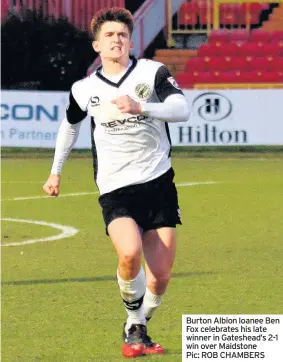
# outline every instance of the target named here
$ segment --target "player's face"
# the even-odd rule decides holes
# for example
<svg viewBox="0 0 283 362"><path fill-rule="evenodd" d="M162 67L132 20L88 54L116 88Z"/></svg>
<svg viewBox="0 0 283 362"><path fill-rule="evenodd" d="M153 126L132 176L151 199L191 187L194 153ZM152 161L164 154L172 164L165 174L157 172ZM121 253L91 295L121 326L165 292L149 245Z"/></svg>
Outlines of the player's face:
<svg viewBox="0 0 283 362"><path fill-rule="evenodd" d="M132 43L130 39L130 35L128 27L125 24L117 22L105 22L101 27L98 35L98 39L93 42L93 46L95 51L100 53L101 58L107 59L118 60L129 56L129 52L132 47Z"/></svg>

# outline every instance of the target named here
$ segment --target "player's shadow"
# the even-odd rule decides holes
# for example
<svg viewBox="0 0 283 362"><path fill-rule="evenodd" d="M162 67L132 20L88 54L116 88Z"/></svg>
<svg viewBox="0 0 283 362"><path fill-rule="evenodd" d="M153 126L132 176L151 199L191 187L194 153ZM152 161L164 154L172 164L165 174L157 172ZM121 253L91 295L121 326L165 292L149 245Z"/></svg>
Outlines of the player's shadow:
<svg viewBox="0 0 283 362"><path fill-rule="evenodd" d="M21 286L22 285L26 285L47 284L70 283L74 283L99 282L112 281L116 281L116 276L98 276L96 277L83 277L73 278L51 279L28 280L7 281L3 281L2 284L3 286L12 285L16 286L17 285ZM172 276L174 278L182 278L194 276L219 274L217 272L205 271L193 271L189 272L185 272L173 273Z"/></svg>

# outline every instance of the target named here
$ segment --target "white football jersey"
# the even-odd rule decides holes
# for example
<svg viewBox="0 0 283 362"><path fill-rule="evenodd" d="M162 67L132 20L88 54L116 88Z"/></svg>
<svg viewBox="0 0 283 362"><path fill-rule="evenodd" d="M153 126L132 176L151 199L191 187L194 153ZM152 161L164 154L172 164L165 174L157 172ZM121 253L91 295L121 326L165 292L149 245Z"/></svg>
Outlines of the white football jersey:
<svg viewBox="0 0 283 362"><path fill-rule="evenodd" d="M155 61L143 59L137 60L131 56L132 64L118 82L114 83L101 74L101 68L89 76L75 83L70 93L70 103L66 113L68 122L72 124L78 123L87 115L91 115L92 149L94 160L94 176L101 195L125 186L143 183L154 179L165 173L171 166L170 154L171 144L168 125L166 122L143 115L122 114L111 101L122 95L126 95L138 102L161 103L171 94L183 94L174 81L171 75L163 64Z"/></svg>

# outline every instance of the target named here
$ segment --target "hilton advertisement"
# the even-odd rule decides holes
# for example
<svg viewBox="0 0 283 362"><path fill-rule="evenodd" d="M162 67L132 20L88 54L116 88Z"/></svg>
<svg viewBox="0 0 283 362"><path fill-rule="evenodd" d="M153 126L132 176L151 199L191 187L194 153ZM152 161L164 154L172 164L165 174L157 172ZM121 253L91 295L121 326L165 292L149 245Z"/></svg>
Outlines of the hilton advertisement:
<svg viewBox="0 0 283 362"><path fill-rule="evenodd" d="M212 146L247 145L283 145L283 121L281 107L283 100L283 90L280 89L276 90L239 90L209 91L185 90L184 92L191 106L191 114L188 123L169 124L172 144L176 146L197 146L201 145Z"/></svg>

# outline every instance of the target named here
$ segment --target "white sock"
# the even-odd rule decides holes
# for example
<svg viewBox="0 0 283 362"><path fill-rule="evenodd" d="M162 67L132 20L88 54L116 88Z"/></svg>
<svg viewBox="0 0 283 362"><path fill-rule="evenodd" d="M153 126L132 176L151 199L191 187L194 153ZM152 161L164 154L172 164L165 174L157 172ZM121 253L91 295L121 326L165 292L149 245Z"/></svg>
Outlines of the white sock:
<svg viewBox="0 0 283 362"><path fill-rule="evenodd" d="M162 296L153 294L148 288L146 288L146 292L144 298L144 313L146 318L149 319L151 318L153 314L160 305L162 300Z"/></svg>
<svg viewBox="0 0 283 362"><path fill-rule="evenodd" d="M135 279L131 280L123 280L119 275L117 271L117 276L118 282L120 289L120 291L123 301L128 317L125 329L126 333L132 324L141 324L146 325L146 321L144 313L143 299L144 297L146 286L146 279L144 270L142 266L139 272Z"/></svg>

